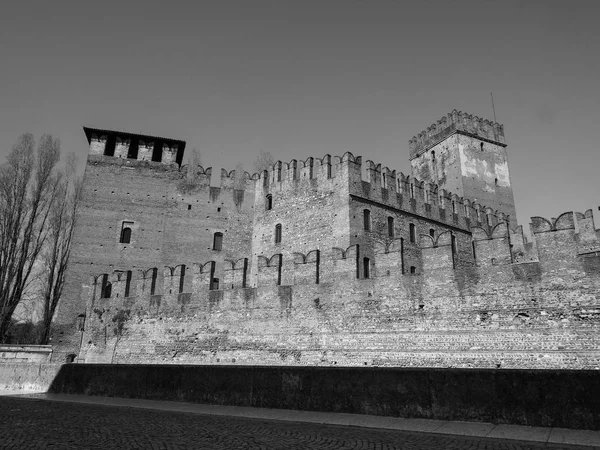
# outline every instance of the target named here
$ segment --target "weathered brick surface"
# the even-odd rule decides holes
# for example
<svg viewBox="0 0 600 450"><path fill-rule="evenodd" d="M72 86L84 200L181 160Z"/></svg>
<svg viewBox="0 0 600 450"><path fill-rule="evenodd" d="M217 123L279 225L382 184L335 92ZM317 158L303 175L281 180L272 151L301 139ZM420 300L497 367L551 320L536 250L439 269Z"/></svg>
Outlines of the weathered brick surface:
<svg viewBox="0 0 600 450"><path fill-rule="evenodd" d="M87 362L326 365L463 367L600 368L597 332L600 325L600 244L591 213L566 213L553 220L532 218L533 241L525 241L521 227L513 228L503 221L505 214L367 161L364 178L362 158L346 155L276 164L270 171L245 177L245 190L235 189L233 174L221 171L221 188L210 187L210 169L200 170L196 189L186 188L186 172L171 164L90 155L85 177L85 195L78 222L65 294L60 306L54 332L55 355L75 354ZM131 244L118 244L122 221L133 222ZM101 274L109 274L112 285L111 298L100 298ZM212 251L214 232L223 232L223 250ZM126 278L121 271L132 270L131 294L125 299ZM153 294L149 269L155 266L159 275ZM85 315L85 329L75 327L78 315ZM276 225L281 224L281 242L275 242ZM365 230L364 211L369 210L369 226ZM415 225L415 242L411 242L410 224ZM387 222L393 218L392 237Z"/></svg>

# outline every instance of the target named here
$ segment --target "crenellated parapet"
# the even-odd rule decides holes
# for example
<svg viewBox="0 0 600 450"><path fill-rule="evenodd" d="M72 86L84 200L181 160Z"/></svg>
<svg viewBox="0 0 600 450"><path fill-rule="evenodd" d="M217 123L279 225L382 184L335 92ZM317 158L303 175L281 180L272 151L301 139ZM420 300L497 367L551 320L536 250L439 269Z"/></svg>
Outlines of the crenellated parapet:
<svg viewBox="0 0 600 450"><path fill-rule="evenodd" d="M210 291L221 291L289 285L304 286L310 285L346 283L354 279L380 279L389 285L389 278L397 280L399 289L402 284L401 278L419 275L423 283L439 278L439 271L443 270L458 273L465 269L457 264L452 231L447 231L435 236L421 235L418 246L422 253L422 266L415 274L403 267L403 240L397 239L376 246L368 276L361 270L364 253L359 245L342 248L333 247L329 251L309 250L305 253L258 255L256 273L251 270L249 257L221 262L212 261L161 268L133 268L116 270L111 274L102 274L91 278L93 300L124 299L130 297L149 298L154 295L162 295L162 306L177 304L177 296L188 293L198 298L208 298ZM587 271L585 258L593 257L600 262L600 230L595 229L591 209L584 213L567 212L552 220L536 217L532 218L532 242L524 241L521 227L512 230L507 222L501 222L490 228L472 227L472 242L475 259L474 270L483 278L493 275L494 267L512 266L518 275L520 265L538 264L538 276L553 277L565 269Z"/></svg>
<svg viewBox="0 0 600 450"><path fill-rule="evenodd" d="M437 184L425 182L414 177L388 168L369 160L365 161L365 169L363 170L361 157L354 159L348 170L350 195L420 216L424 218L468 231L473 226L492 228L499 222L505 222L510 219L502 212L488 207L470 199L462 197L439 187Z"/></svg>
<svg viewBox="0 0 600 450"><path fill-rule="evenodd" d="M444 139L455 133L461 133L476 137L502 146L506 146L503 125L469 114L460 111L454 110L409 140L410 155L410 159L415 158Z"/></svg>

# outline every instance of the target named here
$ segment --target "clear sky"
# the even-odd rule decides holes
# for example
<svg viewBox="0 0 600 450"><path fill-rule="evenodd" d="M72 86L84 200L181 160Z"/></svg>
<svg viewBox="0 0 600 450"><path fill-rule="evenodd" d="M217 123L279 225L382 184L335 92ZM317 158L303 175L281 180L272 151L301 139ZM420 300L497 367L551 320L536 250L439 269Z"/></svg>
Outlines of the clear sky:
<svg viewBox="0 0 600 450"><path fill-rule="evenodd" d="M531 215L554 217L568 210L581 211L598 208L600 188L600 57L600 0L489 1L305 0L123 1L5 1L0 16L0 155L5 155L21 132L51 133L60 138L64 152L76 152L83 160L88 151L82 125L182 139L201 151L204 166L233 169L239 161L248 167L262 149L285 161L348 151L409 174L408 140L454 108L493 120L489 91L494 91L497 120L505 126L511 174L520 224L527 224Z"/></svg>

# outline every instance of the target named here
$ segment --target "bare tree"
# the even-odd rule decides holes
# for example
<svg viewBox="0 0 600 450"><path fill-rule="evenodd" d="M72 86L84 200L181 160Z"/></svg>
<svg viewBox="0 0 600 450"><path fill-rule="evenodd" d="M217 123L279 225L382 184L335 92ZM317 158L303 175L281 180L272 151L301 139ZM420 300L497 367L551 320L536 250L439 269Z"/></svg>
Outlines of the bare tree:
<svg viewBox="0 0 600 450"><path fill-rule="evenodd" d="M0 166L0 343L7 339L12 316L24 294L33 271L48 234L48 223L60 183L60 177L56 176L55 168L60 156L60 145L58 140L49 135L43 135L40 140L36 155L34 137L30 134L24 134L18 140L7 157L6 163Z"/></svg>
<svg viewBox="0 0 600 450"><path fill-rule="evenodd" d="M45 248L40 257L42 265L41 271L42 293L41 297L42 317L39 344L48 344L50 335L51 323L63 290L66 271L69 259L70 251L76 216L76 211L82 190L82 180L76 177L76 155L70 154L64 172L60 172L60 181L56 194L56 200L49 217L48 226L48 234Z"/></svg>
<svg viewBox="0 0 600 450"><path fill-rule="evenodd" d="M275 162L273 155L269 152L261 150L260 154L256 158L253 163L253 166L256 173L260 173L264 170L269 170Z"/></svg>

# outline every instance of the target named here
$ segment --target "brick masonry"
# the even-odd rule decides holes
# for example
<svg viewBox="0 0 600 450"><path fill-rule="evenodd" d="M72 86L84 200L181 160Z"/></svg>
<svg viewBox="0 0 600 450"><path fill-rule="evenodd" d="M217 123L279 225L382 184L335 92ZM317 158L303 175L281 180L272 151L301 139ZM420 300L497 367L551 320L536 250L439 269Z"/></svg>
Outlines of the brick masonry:
<svg viewBox="0 0 600 450"><path fill-rule="evenodd" d="M239 177L222 169L220 187L210 187L211 169L200 168L191 186L186 169L171 161L181 156L164 156L165 162L151 161L119 149L120 158L103 154L97 141L90 139L91 150L85 175L85 196L79 215L65 292L55 321L53 339L55 361L70 355L86 362L148 363L495 368L600 368L598 329L600 325L600 243L591 212L563 214L556 219L531 218L532 241L525 240L522 227L506 221L512 203L512 190L490 206L448 191L435 183L402 174L350 154L276 164L267 172ZM504 143L503 129L485 124L463 130L488 142ZM463 136L442 130L432 135L444 138L442 144L457 149ZM430 142L424 136L411 144L412 156L424 156ZM472 174L471 192L485 191L488 174ZM130 244L119 243L124 221L133 230ZM113 287L107 299L101 295L104 273ZM214 233L223 233L222 250L213 250ZM152 267L159 273L152 292Z"/></svg>

